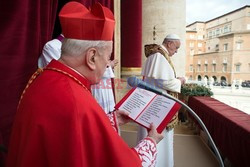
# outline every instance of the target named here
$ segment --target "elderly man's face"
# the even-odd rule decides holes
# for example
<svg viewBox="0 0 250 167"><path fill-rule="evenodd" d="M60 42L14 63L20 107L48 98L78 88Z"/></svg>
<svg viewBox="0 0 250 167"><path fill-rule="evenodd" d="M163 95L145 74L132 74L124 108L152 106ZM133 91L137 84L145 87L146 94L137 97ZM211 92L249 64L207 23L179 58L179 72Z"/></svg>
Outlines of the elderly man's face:
<svg viewBox="0 0 250 167"><path fill-rule="evenodd" d="M177 53L178 50L180 46L180 41L178 40L174 40L176 41L169 41L168 44L168 49L167 47L169 54L169 56L173 56L176 52Z"/></svg>
<svg viewBox="0 0 250 167"><path fill-rule="evenodd" d="M109 64L110 62L111 55L112 51L112 44L109 45L103 49L98 51L99 56L96 66L97 67L96 70L96 77L98 81L98 83L101 79L104 73L104 72Z"/></svg>

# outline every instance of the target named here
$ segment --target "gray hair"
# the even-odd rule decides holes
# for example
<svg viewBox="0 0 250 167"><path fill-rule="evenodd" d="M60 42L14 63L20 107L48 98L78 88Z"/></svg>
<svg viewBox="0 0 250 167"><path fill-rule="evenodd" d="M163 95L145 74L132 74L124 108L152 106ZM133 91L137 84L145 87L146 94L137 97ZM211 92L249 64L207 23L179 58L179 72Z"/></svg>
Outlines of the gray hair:
<svg viewBox="0 0 250 167"><path fill-rule="evenodd" d="M101 41L83 40L71 39L65 38L62 43L62 47L61 49L63 54L74 56L78 56L82 54L88 50L90 48L95 48L99 51L101 51L106 48L106 47L111 45L112 47L112 41Z"/></svg>

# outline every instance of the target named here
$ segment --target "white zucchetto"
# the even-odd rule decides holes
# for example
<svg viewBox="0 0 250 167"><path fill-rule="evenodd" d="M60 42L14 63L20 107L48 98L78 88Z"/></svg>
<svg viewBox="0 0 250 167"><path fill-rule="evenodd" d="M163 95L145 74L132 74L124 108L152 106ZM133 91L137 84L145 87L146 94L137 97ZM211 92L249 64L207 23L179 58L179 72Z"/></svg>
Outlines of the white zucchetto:
<svg viewBox="0 0 250 167"><path fill-rule="evenodd" d="M168 34L165 38L165 39L170 40L180 40L180 37L178 35L174 34Z"/></svg>

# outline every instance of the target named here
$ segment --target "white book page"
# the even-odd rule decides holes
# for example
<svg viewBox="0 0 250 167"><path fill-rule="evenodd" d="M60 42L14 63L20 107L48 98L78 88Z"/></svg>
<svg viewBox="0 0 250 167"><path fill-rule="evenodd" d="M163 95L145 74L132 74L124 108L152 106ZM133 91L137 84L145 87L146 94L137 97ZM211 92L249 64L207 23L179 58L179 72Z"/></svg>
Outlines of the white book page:
<svg viewBox="0 0 250 167"><path fill-rule="evenodd" d="M176 102L163 96L160 96L160 95L156 97L152 102L136 120L136 121L145 126L149 128L152 121L157 128L164 119L172 108L174 105L175 103Z"/></svg>
<svg viewBox="0 0 250 167"><path fill-rule="evenodd" d="M153 98L156 94L152 92L148 91L144 89L138 88L136 88L132 93L126 100L119 108L120 110L124 110L128 112L129 112L129 117L133 118L131 119L136 119L136 118L140 113L147 105Z"/></svg>

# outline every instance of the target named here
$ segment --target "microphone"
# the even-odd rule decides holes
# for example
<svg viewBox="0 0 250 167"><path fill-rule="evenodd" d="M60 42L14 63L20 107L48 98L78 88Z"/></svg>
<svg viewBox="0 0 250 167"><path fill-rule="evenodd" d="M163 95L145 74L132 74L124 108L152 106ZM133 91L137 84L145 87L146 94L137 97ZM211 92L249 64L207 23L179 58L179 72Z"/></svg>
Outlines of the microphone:
<svg viewBox="0 0 250 167"><path fill-rule="evenodd" d="M147 83L138 78L134 76L127 78L127 80L128 84L132 87L137 87L153 92L159 95L161 95L173 100L183 105L184 103L172 96L166 93L166 91L155 86Z"/></svg>
<svg viewBox="0 0 250 167"><path fill-rule="evenodd" d="M127 79L128 84L132 87L138 87L143 89L148 90L157 94L162 95L163 90L160 89L141 80L134 76L130 77Z"/></svg>
<svg viewBox="0 0 250 167"><path fill-rule="evenodd" d="M134 76L127 78L127 83L132 87L138 87L155 93L171 99L180 104L187 109L188 112L195 118L206 134L207 135L212 147L215 152L217 158L220 163L220 166L223 167L224 167L224 164L219 152L211 136L203 122L195 112L187 105L178 99L168 94L167 93L165 90L155 87L157 86L151 85L141 80Z"/></svg>

